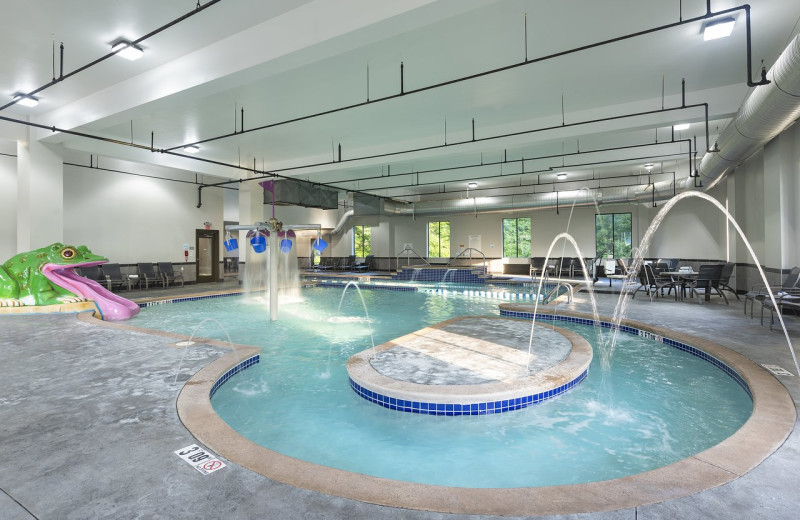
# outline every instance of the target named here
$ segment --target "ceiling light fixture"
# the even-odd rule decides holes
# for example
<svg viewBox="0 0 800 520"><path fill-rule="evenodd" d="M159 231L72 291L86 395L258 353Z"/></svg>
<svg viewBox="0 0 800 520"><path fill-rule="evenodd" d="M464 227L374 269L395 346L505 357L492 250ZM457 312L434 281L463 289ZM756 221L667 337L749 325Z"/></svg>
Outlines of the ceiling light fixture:
<svg viewBox="0 0 800 520"><path fill-rule="evenodd" d="M117 55L132 61L136 60L142 57L144 53L142 48L125 40L120 40L112 45L112 52L117 52Z"/></svg>
<svg viewBox="0 0 800 520"><path fill-rule="evenodd" d="M469 189L474 189L478 187L478 183L473 181L474 182L469 182L467 186L468 186Z"/></svg>
<svg viewBox="0 0 800 520"><path fill-rule="evenodd" d="M194 145L184 146L183 150L188 153L195 153L199 152L200 148Z"/></svg>
<svg viewBox="0 0 800 520"><path fill-rule="evenodd" d="M673 129L676 131L678 131L687 130L690 126L690 124L688 123L683 123L685 124L681 124L673 125Z"/></svg>
<svg viewBox="0 0 800 520"><path fill-rule="evenodd" d="M557 175L558 180L565 180L567 177L567 173L563 172L558 174Z"/></svg>
<svg viewBox="0 0 800 520"><path fill-rule="evenodd" d="M644 165L645 169L649 172L653 169L654 165L653 163L648 163Z"/></svg>
<svg viewBox="0 0 800 520"><path fill-rule="evenodd" d="M34 97L35 96L19 93L15 93L12 98L20 105L27 107L33 107L37 106L39 102L38 98Z"/></svg>
<svg viewBox="0 0 800 520"><path fill-rule="evenodd" d="M714 40L719 38L728 37L731 33L735 23L735 18L723 18L706 24L703 31L703 35L704 41Z"/></svg>

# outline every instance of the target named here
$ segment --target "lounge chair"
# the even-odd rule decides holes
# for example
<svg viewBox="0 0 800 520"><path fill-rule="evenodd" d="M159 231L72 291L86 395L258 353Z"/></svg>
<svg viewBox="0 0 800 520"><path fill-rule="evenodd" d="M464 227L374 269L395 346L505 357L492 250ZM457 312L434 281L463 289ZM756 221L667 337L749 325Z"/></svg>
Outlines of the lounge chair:
<svg viewBox="0 0 800 520"><path fill-rule="evenodd" d="M744 309L744 314L746 315L747 302L751 301L751 319L753 318L754 310L754 305L756 301L761 302L769 298L769 292L775 294L781 292L786 292L796 288L800 282L800 267L796 266L789 271L779 286L770 286L762 284L756 284L745 294Z"/></svg>
<svg viewBox="0 0 800 520"><path fill-rule="evenodd" d="M335 263L333 257L320 257L318 264L314 265L314 269L321 270L330 270L335 268Z"/></svg>
<svg viewBox="0 0 800 520"><path fill-rule="evenodd" d="M162 276L166 285L174 284L176 281L180 280L181 286L184 287L184 280L182 272L174 272L173 266L171 262L158 262L158 266L159 272Z"/></svg>
<svg viewBox="0 0 800 520"><path fill-rule="evenodd" d="M137 267L139 278L139 285L143 281L145 285L145 289L147 291L151 282L161 282L162 287L166 287L166 283L163 277L157 274L155 271L153 263L138 263Z"/></svg>
<svg viewBox="0 0 800 520"><path fill-rule="evenodd" d="M351 255L342 261L342 263L336 268L339 270L350 270L353 266L355 262L355 255Z"/></svg>
<svg viewBox="0 0 800 520"><path fill-rule="evenodd" d="M115 287L124 287L130 290L131 288L131 282L129 277L121 273L120 265L117 263L108 263L103 265L104 281L110 291Z"/></svg>
<svg viewBox="0 0 800 520"><path fill-rule="evenodd" d="M80 270L79 274L84 277L89 279L100 283L104 283L105 281L103 274L99 265L94 266L88 266L80 267L79 270Z"/></svg>
<svg viewBox="0 0 800 520"><path fill-rule="evenodd" d="M373 255L367 255L363 262L357 262L352 266L352 270L357 271L367 271L371 270L371 266L373 258Z"/></svg>
<svg viewBox="0 0 800 520"><path fill-rule="evenodd" d="M800 313L800 289L789 289L789 290L779 292L773 295L777 306L777 311L782 314L786 310L792 310L796 314ZM762 301L761 316L761 325L763 325L764 309L770 310L770 330L772 330L774 323L774 316L776 308L768 296Z"/></svg>

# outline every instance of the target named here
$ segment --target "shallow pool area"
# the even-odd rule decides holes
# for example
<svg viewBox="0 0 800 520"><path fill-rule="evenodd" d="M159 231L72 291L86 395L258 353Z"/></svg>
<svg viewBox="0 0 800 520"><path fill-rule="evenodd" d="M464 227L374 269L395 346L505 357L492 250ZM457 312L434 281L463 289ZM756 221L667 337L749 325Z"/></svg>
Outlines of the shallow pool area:
<svg viewBox="0 0 800 520"><path fill-rule="evenodd" d="M468 488L499 488L549 486L614 479L667 465L711 447L734 433L748 419L753 405L747 392L723 371L704 360L660 342L630 334L620 334L610 371L600 369L596 355L585 382L554 400L509 413L468 417L440 417L401 413L367 402L350 390L344 365L351 354L371 347L370 329L376 345L453 316L498 314L495 302L458 297L410 292L362 291L371 319L365 318L361 301L352 289L346 293L340 313L336 311L342 292L327 288L304 289L303 301L281 304L279 321L270 323L259 298L230 297L146 308L131 324L189 334L206 316L221 322L233 341L262 347L261 362L235 375L215 393L212 403L219 416L246 438L282 454L321 465L394 480ZM602 330L577 324L561 324L593 341ZM206 322L196 331L199 335L226 339L216 323Z"/></svg>

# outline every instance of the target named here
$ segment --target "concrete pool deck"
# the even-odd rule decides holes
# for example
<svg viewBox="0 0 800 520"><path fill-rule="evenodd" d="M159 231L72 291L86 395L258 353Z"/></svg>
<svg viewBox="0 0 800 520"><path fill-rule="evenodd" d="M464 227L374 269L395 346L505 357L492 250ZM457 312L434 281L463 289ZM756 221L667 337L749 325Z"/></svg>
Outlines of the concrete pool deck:
<svg viewBox="0 0 800 520"><path fill-rule="evenodd" d="M417 519L482 518L385 507L332 496L282 484L226 460L228 467L204 476L172 453L197 441L178 419L175 404L182 381L227 352L220 343L202 343L187 349L174 349L175 338L89 324L70 316L0 316L0 375L4 384L0 410L2 458L0 462L0 517L9 519L96 518L412 518ZM655 504L579 516L592 519L702 518L796 518L796 489L800 479L800 435L796 429L778 450L745 475L713 489ZM636 299L629 306L628 317L725 344L760 364L778 365L792 371L793 365L782 331L771 332L743 315L740 301L731 304L676 302L666 298L658 300ZM796 376L777 376L796 404L800 396L800 382ZM597 295L601 313L611 315L616 299L615 295ZM559 307L585 312L589 298L579 293L572 304ZM795 317L787 320L793 338L800 338L800 325ZM551 497L552 504L575 498L569 494ZM684 480L692 480L698 475L689 470ZM672 491L653 481L652 488ZM178 385L173 384L179 363Z"/></svg>

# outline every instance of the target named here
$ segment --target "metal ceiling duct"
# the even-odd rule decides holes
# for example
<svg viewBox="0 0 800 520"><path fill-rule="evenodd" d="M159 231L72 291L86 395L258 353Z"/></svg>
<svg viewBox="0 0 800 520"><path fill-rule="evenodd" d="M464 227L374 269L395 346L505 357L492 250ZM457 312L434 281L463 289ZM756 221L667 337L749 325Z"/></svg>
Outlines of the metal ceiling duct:
<svg viewBox="0 0 800 520"><path fill-rule="evenodd" d="M761 147L781 132L800 116L800 36L796 36L783 52L767 74L771 83L756 87L742 105L734 118L722 131L717 142L719 152L705 154L698 168L699 174L709 188L726 173L740 164Z"/></svg>
<svg viewBox="0 0 800 520"><path fill-rule="evenodd" d="M717 142L719 152L706 153L697 168L706 190L715 184L726 173L740 164L761 147L784 130L800 116L800 36L796 36L783 52L767 74L770 83L755 87L734 118L722 131ZM519 195L444 200L405 204L383 201L382 214L388 216L430 217L435 216L540 210L561 208L578 207L605 204L631 204L663 201L694 187L694 179L689 177L671 181L665 181L643 186L618 187ZM349 228L349 222L355 214L351 209L342 216L333 233L338 234Z"/></svg>

